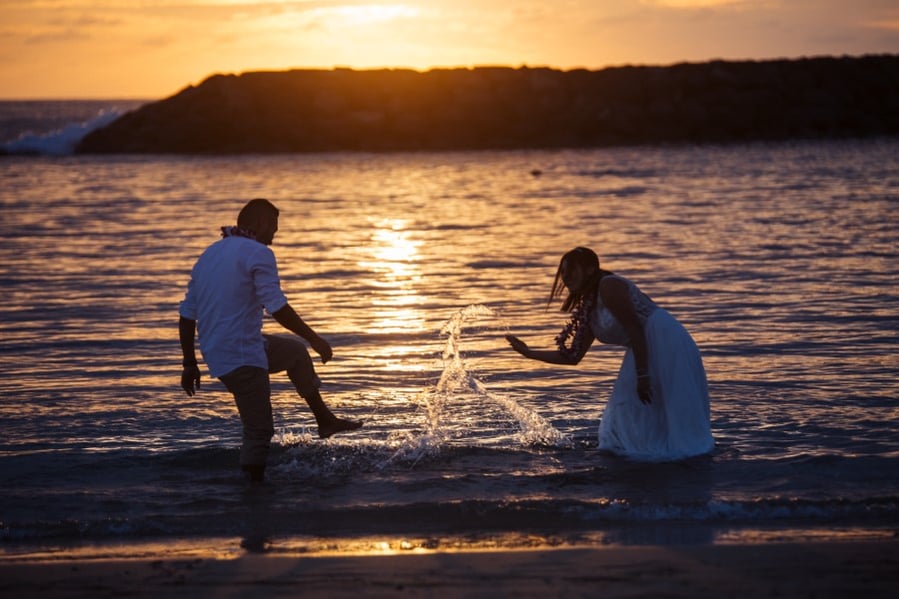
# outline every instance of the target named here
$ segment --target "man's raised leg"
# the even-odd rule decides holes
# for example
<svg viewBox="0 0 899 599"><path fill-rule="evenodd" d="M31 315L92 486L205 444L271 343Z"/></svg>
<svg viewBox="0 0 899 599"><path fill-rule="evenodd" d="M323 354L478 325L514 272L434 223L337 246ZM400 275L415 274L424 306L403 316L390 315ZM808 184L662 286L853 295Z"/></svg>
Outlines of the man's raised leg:
<svg viewBox="0 0 899 599"><path fill-rule="evenodd" d="M320 380L316 374L311 357L306 347L299 338L280 335L264 335L269 363L269 373L286 371L297 392L308 404L316 420L320 438L326 438L340 432L355 430L362 426L361 422L342 419L334 415L324 402L319 392Z"/></svg>

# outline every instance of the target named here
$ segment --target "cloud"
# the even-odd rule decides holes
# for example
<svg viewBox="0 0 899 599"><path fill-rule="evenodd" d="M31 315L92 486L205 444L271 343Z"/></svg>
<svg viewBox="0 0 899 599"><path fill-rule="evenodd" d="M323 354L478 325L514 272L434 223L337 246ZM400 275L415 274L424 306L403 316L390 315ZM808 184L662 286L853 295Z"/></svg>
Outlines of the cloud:
<svg viewBox="0 0 899 599"><path fill-rule="evenodd" d="M83 28L100 26L113 27L120 25L123 21L119 18L111 18L94 14L89 14L84 13L80 14L75 14L70 17L55 17L49 19L45 22L49 25L61 27L74 27Z"/></svg>
<svg viewBox="0 0 899 599"><path fill-rule="evenodd" d="M891 32L899 32L899 8L894 8L890 7L866 19L863 23L863 27Z"/></svg>
<svg viewBox="0 0 899 599"><path fill-rule="evenodd" d="M93 38L90 34L80 30L66 28L50 31L46 31L24 37L23 43L27 45L64 44L87 41Z"/></svg>
<svg viewBox="0 0 899 599"><path fill-rule="evenodd" d="M644 4L666 8L681 9L689 9L712 8L716 7L737 5L746 3L746 0L643 0Z"/></svg>

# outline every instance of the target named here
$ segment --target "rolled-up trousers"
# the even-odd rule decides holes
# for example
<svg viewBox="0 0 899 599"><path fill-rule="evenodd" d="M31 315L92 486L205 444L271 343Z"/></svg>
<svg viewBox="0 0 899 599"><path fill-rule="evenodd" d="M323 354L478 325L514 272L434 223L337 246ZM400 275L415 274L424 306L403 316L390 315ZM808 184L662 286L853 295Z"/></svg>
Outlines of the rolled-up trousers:
<svg viewBox="0 0 899 599"><path fill-rule="evenodd" d="M240 462L242 466L264 466L270 450L271 440L274 434L271 395L270 373L286 371L301 397L306 397L309 391L317 389L320 384L307 348L297 337L264 335L269 368L265 369L253 366L242 366L220 377L221 381L233 395L239 412L243 428Z"/></svg>

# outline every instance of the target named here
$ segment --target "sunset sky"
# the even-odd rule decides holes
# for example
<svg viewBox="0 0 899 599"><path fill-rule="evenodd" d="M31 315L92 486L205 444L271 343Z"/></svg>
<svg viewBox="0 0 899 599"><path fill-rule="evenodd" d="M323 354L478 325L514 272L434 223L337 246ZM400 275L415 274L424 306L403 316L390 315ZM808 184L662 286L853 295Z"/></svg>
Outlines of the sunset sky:
<svg viewBox="0 0 899 599"><path fill-rule="evenodd" d="M0 5L0 99L73 98L163 98L214 73L343 66L356 68L407 67L422 70L435 67L494 65L597 69L621 64L665 64L723 59L797 58L803 56L899 53L899 2L892 0L406 0L395 1L303 0L1 0Z"/></svg>

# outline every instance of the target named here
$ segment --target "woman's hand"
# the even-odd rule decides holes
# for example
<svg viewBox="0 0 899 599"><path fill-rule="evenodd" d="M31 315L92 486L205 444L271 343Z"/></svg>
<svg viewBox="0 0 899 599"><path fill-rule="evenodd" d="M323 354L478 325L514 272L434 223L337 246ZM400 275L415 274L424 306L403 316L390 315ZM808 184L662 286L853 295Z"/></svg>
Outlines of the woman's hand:
<svg viewBox="0 0 899 599"><path fill-rule="evenodd" d="M530 351L530 349L527 344L515 336L510 334L506 334L505 337L515 351L527 358Z"/></svg>
<svg viewBox="0 0 899 599"><path fill-rule="evenodd" d="M638 396L641 402L648 405L652 402L651 378L648 374L644 374L637 377L637 390Z"/></svg>

